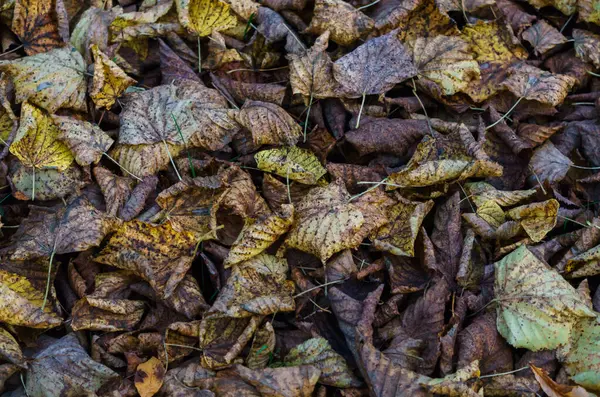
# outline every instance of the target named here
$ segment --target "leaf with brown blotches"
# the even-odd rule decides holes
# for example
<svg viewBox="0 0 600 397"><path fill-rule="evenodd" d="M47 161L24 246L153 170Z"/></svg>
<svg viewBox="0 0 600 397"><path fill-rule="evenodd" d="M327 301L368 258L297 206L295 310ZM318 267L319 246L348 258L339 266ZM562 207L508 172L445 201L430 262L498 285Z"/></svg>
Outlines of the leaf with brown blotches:
<svg viewBox="0 0 600 397"><path fill-rule="evenodd" d="M530 178L530 180L537 182L538 179L541 182L547 181L551 183L558 183L564 179L573 163L570 159L559 151L551 141L548 141L534 151L530 161L531 170L533 174Z"/></svg>
<svg viewBox="0 0 600 397"><path fill-rule="evenodd" d="M295 145L302 134L302 129L294 119L282 108L272 103L253 101L246 101L243 106L239 111L231 112L233 118L241 125L251 131L254 145L286 145L290 146Z"/></svg>
<svg viewBox="0 0 600 397"><path fill-rule="evenodd" d="M96 125L67 116L62 116L52 115L52 119L58 130L58 139L62 142L69 148L73 155L77 164L84 166L99 162L103 154L107 152L115 141Z"/></svg>
<svg viewBox="0 0 600 397"><path fill-rule="evenodd" d="M60 35L56 18L56 13L54 8L56 1L34 0L16 0L14 3L14 14L12 24L12 30L20 39L27 54L32 55L45 52L65 45Z"/></svg>
<svg viewBox="0 0 600 397"><path fill-rule="evenodd" d="M273 213L259 217L256 221L247 223L236 240L231 247L227 257L223 263L225 267L229 267L249 259L259 254L264 251L288 231L293 222L294 214L293 205L283 204L280 210L282 214Z"/></svg>
<svg viewBox="0 0 600 397"><path fill-rule="evenodd" d="M229 4L215 0L176 0L175 3L179 20L183 26L197 34L201 37L208 36L214 31L218 32L233 27L237 24L237 18L231 13Z"/></svg>
<svg viewBox="0 0 600 397"><path fill-rule="evenodd" d="M289 62L290 72L290 82L294 94L301 94L306 97L323 98L334 96L338 89L336 82L333 78L333 63L329 55L326 51L328 45L329 33L325 32L317 38L313 46L302 54L289 54L287 57Z"/></svg>
<svg viewBox="0 0 600 397"><path fill-rule="evenodd" d="M251 369L258 369L265 368L275 348L276 341L275 338L275 332L271 323L267 321L260 329L258 329L255 335L249 352L245 362L246 366Z"/></svg>
<svg viewBox="0 0 600 397"><path fill-rule="evenodd" d="M111 216L117 216L123 208L131 193L134 183L133 179L126 177L121 177L114 174L104 167L98 166L93 169L93 174L101 190L105 200L107 209L106 210L107 214Z"/></svg>
<svg viewBox="0 0 600 397"><path fill-rule="evenodd" d="M588 31L580 29L573 29L574 46L577 56L584 61L592 63L596 68L600 68L600 35L592 33Z"/></svg>
<svg viewBox="0 0 600 397"><path fill-rule="evenodd" d="M397 195L398 203L388 209L386 214L388 223L375 231L369 237L372 241L375 248L381 250L388 251L395 255L414 256L414 244L421 227L424 218L433 207L433 201L421 202L414 202Z"/></svg>
<svg viewBox="0 0 600 397"><path fill-rule="evenodd" d="M507 89L519 98L530 100L553 106L561 105L570 90L576 82L575 78L565 75L554 74L524 63L513 65L508 71L509 75L507 79L500 85Z"/></svg>
<svg viewBox="0 0 600 397"><path fill-rule="evenodd" d="M383 93L389 90L395 85L417 74L417 71L403 45L394 33L389 34L369 40L348 54L337 60L333 65L333 75L336 81L341 85L345 97L352 98Z"/></svg>
<svg viewBox="0 0 600 397"><path fill-rule="evenodd" d="M293 282L287 280L286 275L288 267L286 260L262 253L246 261L238 264L234 267L226 285L220 292L211 309L207 315L227 316L236 318L241 317L248 317L256 315L267 315L277 312L294 311L295 305L292 296L295 288Z"/></svg>
<svg viewBox="0 0 600 397"><path fill-rule="evenodd" d="M67 207L61 205L57 208L32 207L28 217L22 222L18 230L12 237L11 260L25 260L42 257L49 257L54 253L61 254L82 251L92 247L100 245L104 237L118 225L118 221L95 208L86 197L82 196L72 201Z"/></svg>
<svg viewBox="0 0 600 397"><path fill-rule="evenodd" d="M88 64L93 63L90 47L95 44L103 51L107 51L109 36L109 32L108 28L115 17L123 12L122 8L115 7L109 10L103 8L91 7L83 12L76 25L72 30L70 43L81 53Z"/></svg>
<svg viewBox="0 0 600 397"><path fill-rule="evenodd" d="M317 0L315 3L314 14L308 27L305 33L310 33L320 35L329 31L329 38L334 42L343 46L347 46L369 33L374 28L374 21L359 10L356 9L350 4L341 0Z"/></svg>
<svg viewBox="0 0 600 397"><path fill-rule="evenodd" d="M10 151L26 166L38 169L53 168L63 172L73 162L73 157L68 147L59 140L60 133L49 114L42 110L26 102L22 106L21 121L14 140L10 147Z"/></svg>
<svg viewBox="0 0 600 397"><path fill-rule="evenodd" d="M160 297L166 298L170 296L184 277L192 263L192 253L196 243L193 233L189 232L177 232L168 221L158 226L134 220L135 221L124 222L110 239L108 243L94 260L100 263L107 264L122 269L131 271L148 282Z"/></svg>
<svg viewBox="0 0 600 397"><path fill-rule="evenodd" d="M597 0L576 0L577 8L578 13L579 11L579 20L580 20L600 25L600 12L598 8L599 4Z"/></svg>
<svg viewBox="0 0 600 397"><path fill-rule="evenodd" d="M592 312L595 314L590 318L582 318L576 322L570 335L569 343L558 350L557 356L563 364L567 373L573 381L589 390L596 392L600 391L600 361L597 348L596 343L600 334L600 324L596 312Z"/></svg>
<svg viewBox="0 0 600 397"><path fill-rule="evenodd" d="M334 254L344 249L357 247L373 228L365 227L365 216L357 205L348 201L350 197L342 182L335 181L325 187L318 187L310 191L296 207L296 217L285 243L287 247L294 248L310 253L325 261Z"/></svg>
<svg viewBox="0 0 600 397"><path fill-rule="evenodd" d="M419 78L418 83L423 79L427 79L437 85L442 95L453 95L459 92L463 92L469 85L472 80L478 80L480 77L480 71L479 66L470 51L470 47L465 41L458 37L440 36L425 38L418 38L412 43L410 50Z"/></svg>
<svg viewBox="0 0 600 397"><path fill-rule="evenodd" d="M360 386L362 382L353 375L343 357L333 350L328 342L325 338L312 338L292 349L285 357L284 361L285 367L290 367L304 365L311 365L322 371L319 379L319 383L340 388L355 387Z"/></svg>
<svg viewBox="0 0 600 397"><path fill-rule="evenodd" d="M289 147L284 147L258 152L255 156L258 168L266 172L271 172L287 179L299 182L305 184L313 185L318 183L319 179L327 173L326 169L322 166L318 159L311 151L293 146Z"/></svg>
<svg viewBox="0 0 600 397"><path fill-rule="evenodd" d="M85 69L85 63L79 52L72 47L62 47L50 51L22 58L6 63L0 64L0 72L5 72L12 78L16 92L15 102L20 103L26 101L53 113L60 108L67 108L85 112L87 109L85 99L86 90Z"/></svg>
<svg viewBox="0 0 600 397"><path fill-rule="evenodd" d="M519 222L522 227L533 241L538 242L542 240L548 232L552 230L556 224L557 220L558 211L560 204L556 199L551 199L546 201L524 205L514 208L506 212L507 218L512 219Z"/></svg>
<svg viewBox="0 0 600 397"><path fill-rule="evenodd" d="M165 369L161 361L155 357L151 357L149 360L142 363L137 366L134 379L135 385L136 388L141 397L151 397L157 393L161 387L162 387L165 375Z"/></svg>
<svg viewBox="0 0 600 397"><path fill-rule="evenodd" d="M313 395L313 391L322 371L311 365L304 365L292 367L272 368L268 368L261 370L252 370L237 364L234 369L244 381L252 385L259 391L261 395L271 397L282 396L308 397Z"/></svg>
<svg viewBox="0 0 600 397"><path fill-rule="evenodd" d="M73 164L64 171L59 171L55 169L46 169L36 170L35 175L32 174L32 169L19 163L11 167L10 181L13 186L13 196L19 200L31 200L33 197L33 188L35 185L35 196L36 200L51 200L60 198L64 198L70 195L79 195L80 191L86 184L83 173L80 168Z"/></svg>
<svg viewBox="0 0 600 397"><path fill-rule="evenodd" d="M90 47L94 57L94 72L92 88L89 93L97 108L103 108L110 110L117 100L125 91L128 87L136 83L134 79L130 77L116 64L94 44Z"/></svg>

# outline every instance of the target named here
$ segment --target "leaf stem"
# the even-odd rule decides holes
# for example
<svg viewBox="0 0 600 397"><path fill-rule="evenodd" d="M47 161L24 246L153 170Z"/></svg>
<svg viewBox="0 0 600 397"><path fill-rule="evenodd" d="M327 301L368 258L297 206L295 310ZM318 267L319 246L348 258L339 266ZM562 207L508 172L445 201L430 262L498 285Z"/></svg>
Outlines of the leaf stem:
<svg viewBox="0 0 600 397"><path fill-rule="evenodd" d="M170 346L183 348L190 349L198 351L203 352L203 350L199 348L197 348L193 346L184 345L168 343L165 343L166 346Z"/></svg>
<svg viewBox="0 0 600 397"><path fill-rule="evenodd" d="M123 171L137 180L141 182L142 180L141 178L135 175L129 171L125 168L107 153L105 152L103 152L103 156L104 154L107 158L120 167Z"/></svg>
<svg viewBox="0 0 600 397"><path fill-rule="evenodd" d="M184 145L184 148L186 148L188 161L190 167L191 173L193 178L197 177L196 176L195 170L191 159L191 156L187 147L187 144L183 136L182 132L176 119L172 112L171 116L175 124L177 130L181 138Z"/></svg>
<svg viewBox="0 0 600 397"><path fill-rule="evenodd" d="M35 201L35 166L33 166L32 169L32 201Z"/></svg>
<svg viewBox="0 0 600 397"><path fill-rule="evenodd" d="M360 10L359 11L366 8L370 7L380 2L382 0L376 0L368 4L357 8L356 10Z"/></svg>
<svg viewBox="0 0 600 397"><path fill-rule="evenodd" d="M304 127L303 142L306 142L307 135L307 131L309 119L310 114L313 102L313 92L311 89L311 91L308 108L307 109L307 114L305 120Z"/></svg>
<svg viewBox="0 0 600 397"><path fill-rule="evenodd" d="M201 39L199 35L197 40L198 50L198 73L200 74L202 73L201 60L202 62L201 49Z"/></svg>
<svg viewBox="0 0 600 397"><path fill-rule="evenodd" d="M324 287L326 287L329 285L337 284L342 283L346 281L347 280L343 279L341 280L337 280L318 285L314 287L308 289L297 294L293 296L293 300L294 299L303 295L314 290Z"/></svg>
<svg viewBox="0 0 600 397"><path fill-rule="evenodd" d="M366 97L366 92L363 92L361 105L359 111L357 118L357 123L356 121L355 129L357 129L359 128L361 116L363 109Z"/></svg>
<svg viewBox="0 0 600 397"><path fill-rule="evenodd" d="M513 105L506 113L493 123L485 128L486 131L491 128L493 127L508 117L508 116L517 106L524 97L519 97L518 99Z"/></svg>
<svg viewBox="0 0 600 397"><path fill-rule="evenodd" d="M50 256L48 269L47 278L46 288L43 301L41 308L42 312L43 311L47 302L47 298L49 293L51 281L51 273L53 261L53 259L55 255L56 249L57 239L55 236L54 246Z"/></svg>
<svg viewBox="0 0 600 397"><path fill-rule="evenodd" d="M587 71L587 73L595 77L600 77L600 74L589 71Z"/></svg>
<svg viewBox="0 0 600 397"><path fill-rule="evenodd" d="M165 146L165 148L171 163L180 182L182 179L181 175L180 175L173 158L170 152L168 145L165 140L163 137L162 140Z"/></svg>
<svg viewBox="0 0 600 397"><path fill-rule="evenodd" d="M510 374L522 371L526 369L529 369L529 366L527 366L518 369L501 373L490 374L488 375L479 376L478 379L495 377L497 376L501 376Z"/></svg>
<svg viewBox="0 0 600 397"><path fill-rule="evenodd" d="M387 178L384 178L382 181L378 182L375 183L374 186L370 187L364 191L349 198L348 202L350 202L360 197L377 188L381 185L384 184L387 180ZM362 182L358 182L359 185Z"/></svg>
<svg viewBox="0 0 600 397"><path fill-rule="evenodd" d="M417 99L423 111L427 121L429 129L431 135L433 135L433 130L430 119L429 117L426 109L417 92L416 85L414 78L411 78L412 84L413 84L413 88L412 93L414 94Z"/></svg>

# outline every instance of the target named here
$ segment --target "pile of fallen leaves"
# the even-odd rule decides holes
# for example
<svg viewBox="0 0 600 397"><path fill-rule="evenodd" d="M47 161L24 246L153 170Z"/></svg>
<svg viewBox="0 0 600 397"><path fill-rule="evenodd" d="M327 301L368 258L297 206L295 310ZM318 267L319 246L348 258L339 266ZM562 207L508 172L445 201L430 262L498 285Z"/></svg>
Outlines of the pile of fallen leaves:
<svg viewBox="0 0 600 397"><path fill-rule="evenodd" d="M600 0L347 0L1 0L0 5L0 222L0 391L3 396L217 396L322 397L481 396L591 396L600 391Z"/></svg>

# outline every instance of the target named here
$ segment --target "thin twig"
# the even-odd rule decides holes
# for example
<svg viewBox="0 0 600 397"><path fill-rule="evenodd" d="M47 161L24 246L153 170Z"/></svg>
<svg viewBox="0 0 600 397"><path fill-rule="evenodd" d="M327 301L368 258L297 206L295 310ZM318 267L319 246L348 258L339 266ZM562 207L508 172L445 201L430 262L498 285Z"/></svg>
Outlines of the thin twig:
<svg viewBox="0 0 600 397"><path fill-rule="evenodd" d="M388 178L384 178L382 181L378 182L373 186L360 193L353 196L349 198L348 202L350 202L362 196L379 187L380 185L385 184ZM362 182L358 182L359 185Z"/></svg>
<svg viewBox="0 0 600 397"><path fill-rule="evenodd" d="M52 269L53 259L55 255L57 242L58 240L58 236L59 235L55 236L54 245L50 256L48 269L47 278L46 288L43 301L41 308L42 312L44 310L47 300L47 299L49 293L51 281L51 271Z"/></svg>
<svg viewBox="0 0 600 397"><path fill-rule="evenodd" d="M433 130L430 119L427 112L425 107L418 94L417 93L416 84L413 77L411 79L413 86L412 94L415 95L423 111L427 121L429 129L431 135L433 135Z"/></svg>
<svg viewBox="0 0 600 397"><path fill-rule="evenodd" d="M20 45L13 49L0 54L0 57L4 55L6 55L17 51L23 47L22 43L21 45Z"/></svg>
<svg viewBox="0 0 600 397"><path fill-rule="evenodd" d="M173 158L170 152L168 145L165 140L166 139L162 138L162 142L163 142L169 158L172 165L179 180L180 182L182 179L181 175L180 175Z"/></svg>
<svg viewBox="0 0 600 397"><path fill-rule="evenodd" d="M303 295L314 290L325 287L329 285L337 284L342 283L346 280L344 279L340 280L337 280L318 285L314 287L308 289L300 293L293 296L293 300L294 299Z"/></svg>
<svg viewBox="0 0 600 397"><path fill-rule="evenodd" d="M479 376L478 379L487 378L493 377L506 375L522 371L526 369L529 369L529 366L527 366L518 369L501 373L497 373L488 375Z"/></svg>
<svg viewBox="0 0 600 397"><path fill-rule="evenodd" d="M141 182L142 180L141 178L135 175L129 171L125 168L107 153L105 152L103 152L103 156L104 154L107 158L120 167L123 171L137 180Z"/></svg>
<svg viewBox="0 0 600 397"><path fill-rule="evenodd" d="M368 4L357 8L358 11L359 9L359 11L366 8L370 7L380 2L382 0L376 0Z"/></svg>
<svg viewBox="0 0 600 397"><path fill-rule="evenodd" d="M355 129L357 129L359 128L361 116L363 109L366 97L366 92L363 92L361 105L359 111L357 118Z"/></svg>
<svg viewBox="0 0 600 397"><path fill-rule="evenodd" d="M311 88L311 91L308 108L307 109L307 114L305 119L303 135L303 142L306 142L307 135L307 131L309 119L310 114L313 102L313 92Z"/></svg>
<svg viewBox="0 0 600 397"><path fill-rule="evenodd" d="M519 97L517 101L515 103L506 113L493 123L485 128L486 131L491 128L493 127L502 121L506 118L507 118L509 114L513 111L524 97Z"/></svg>

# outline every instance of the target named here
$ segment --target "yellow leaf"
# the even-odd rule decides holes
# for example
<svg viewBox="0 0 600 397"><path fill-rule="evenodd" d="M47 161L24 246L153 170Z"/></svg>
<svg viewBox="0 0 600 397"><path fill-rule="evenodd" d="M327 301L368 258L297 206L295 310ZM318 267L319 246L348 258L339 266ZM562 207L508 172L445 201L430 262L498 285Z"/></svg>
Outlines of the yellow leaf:
<svg viewBox="0 0 600 397"><path fill-rule="evenodd" d="M493 200L490 200L477 207L477 215L487 222L488 224L494 228L497 228L506 221L506 218L504 212L500 206Z"/></svg>
<svg viewBox="0 0 600 397"><path fill-rule="evenodd" d="M135 385L136 388L141 397L153 397L159 390L163 383L165 375L165 369L161 362L156 357L152 357L147 361L138 365L136 371L134 379Z"/></svg>
<svg viewBox="0 0 600 397"><path fill-rule="evenodd" d="M48 52L22 58L6 63L0 64L0 72L5 72L12 77L15 86L16 94L15 101L19 103L26 101L45 109L51 114L60 108L71 108L78 111L87 112L86 99L86 82L85 78L86 66L81 54L74 47L62 47Z"/></svg>
<svg viewBox="0 0 600 397"><path fill-rule="evenodd" d="M134 272L148 282L161 298L167 298L172 294L189 269L192 263L192 253L196 243L193 233L185 232L176 232L168 221L158 226L135 220L123 223L94 261Z"/></svg>
<svg viewBox="0 0 600 397"><path fill-rule="evenodd" d="M176 0L176 4L180 23L186 28L196 33L202 37L210 35L214 31L222 31L237 25L237 18L230 11L230 7L227 3L217 0Z"/></svg>
<svg viewBox="0 0 600 397"><path fill-rule="evenodd" d="M350 196L342 182L337 180L327 186L314 188L304 197L297 207L295 221L284 244L290 248L295 248L313 254L324 262L334 254L347 248L356 248L377 224L373 223L372 227L367 227L365 217L358 206L349 201Z"/></svg>
<svg viewBox="0 0 600 397"><path fill-rule="evenodd" d="M136 83L136 81L130 77L106 55L99 50L98 46L94 44L91 48L95 60L94 67L94 74L92 87L89 93L97 108L105 108L109 110L128 87Z"/></svg>
<svg viewBox="0 0 600 397"><path fill-rule="evenodd" d="M23 326L31 328L52 328L62 324L62 319L52 312L50 305L46 305L43 312L41 308L44 298L44 293L38 290L24 277L0 269L0 294L2 298L0 301L0 321L10 325Z"/></svg>
<svg viewBox="0 0 600 397"><path fill-rule="evenodd" d="M520 222L520 224L529 236L534 242L538 242L542 240L548 232L552 230L556 224L557 220L559 206L559 202L555 199L552 199L542 202L524 205L512 209L506 212L507 217Z"/></svg>
<svg viewBox="0 0 600 397"><path fill-rule="evenodd" d="M274 243L278 238L287 232L291 225L293 220L293 206L284 204L281 210L283 214L278 214L272 213L259 219L252 223L246 224L238 237L231 247L227 257L223 263L226 268L247 260L261 253Z"/></svg>
<svg viewBox="0 0 600 397"><path fill-rule="evenodd" d="M0 356L5 360L22 367L26 367L24 357L18 342L17 341L10 332L7 331L4 327L0 327Z"/></svg>
<svg viewBox="0 0 600 397"><path fill-rule="evenodd" d="M433 207L433 201L421 202L413 202L397 195L399 203L388 209L386 216L387 223L369 236L376 249L388 251L395 255L410 256L414 256L414 244L422 224L424 218Z"/></svg>
<svg viewBox="0 0 600 397"><path fill-rule="evenodd" d="M266 172L271 172L283 177L302 183L312 185L316 184L319 179L328 172L321 164L316 156L309 150L304 149L293 146L291 147L284 147L262 151L256 154L255 157L257 163L257 167Z"/></svg>
<svg viewBox="0 0 600 397"><path fill-rule="evenodd" d="M239 111L232 112L235 118L239 124L251 131L254 144L259 145L295 145L302 134L302 130L296 121L282 108L276 104L265 102L247 100Z"/></svg>
<svg viewBox="0 0 600 397"><path fill-rule="evenodd" d="M463 91L468 87L471 80L476 80L480 78L480 74L479 65L474 59L469 46L465 41L458 37L438 36L437 37L417 38L411 47L414 64L418 71L419 78L430 80L436 84L441 88L443 95L452 95Z"/></svg>
<svg viewBox="0 0 600 397"><path fill-rule="evenodd" d="M9 81L5 79L0 79L0 138L4 141L6 141L12 131L13 127L17 125L18 121L17 117L13 113L10 102L7 96L8 91L8 87Z"/></svg>
<svg viewBox="0 0 600 397"><path fill-rule="evenodd" d="M578 0L527 0L529 4L530 4L539 9L545 7L550 6L554 7L566 15L572 15L577 11L577 7L578 3L581 4Z"/></svg>
<svg viewBox="0 0 600 397"><path fill-rule="evenodd" d="M33 106L26 102L23 105L21 115L21 122L14 141L10 146L10 150L24 165L38 169L47 168L55 168L60 171L67 169L74 159L68 147L58 140L59 132L51 117L44 111Z"/></svg>
<svg viewBox="0 0 600 397"><path fill-rule="evenodd" d="M55 2L44 0L16 0L14 3L14 14L12 24L12 30L19 38L23 45L25 52L29 55L46 52L57 47L61 47L65 45L59 33L58 25L56 19L56 13L53 6Z"/></svg>

